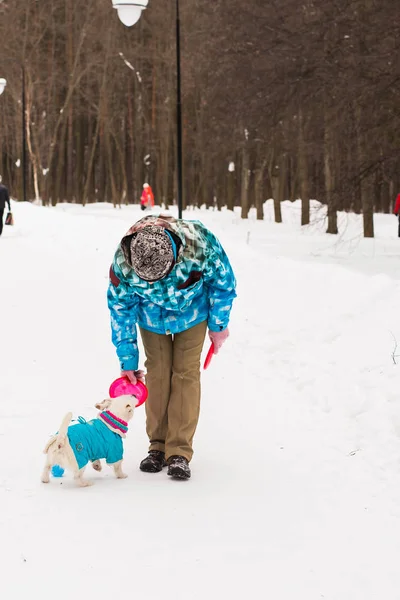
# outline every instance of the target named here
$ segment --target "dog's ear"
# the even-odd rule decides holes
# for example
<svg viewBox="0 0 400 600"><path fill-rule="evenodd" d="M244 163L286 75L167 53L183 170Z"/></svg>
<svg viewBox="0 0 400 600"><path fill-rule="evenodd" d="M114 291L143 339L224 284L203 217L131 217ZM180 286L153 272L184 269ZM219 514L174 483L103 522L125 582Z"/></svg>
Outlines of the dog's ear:
<svg viewBox="0 0 400 600"><path fill-rule="evenodd" d="M99 410L105 410L109 407L111 403L111 399L106 399L101 402L102 403L98 403L94 406Z"/></svg>

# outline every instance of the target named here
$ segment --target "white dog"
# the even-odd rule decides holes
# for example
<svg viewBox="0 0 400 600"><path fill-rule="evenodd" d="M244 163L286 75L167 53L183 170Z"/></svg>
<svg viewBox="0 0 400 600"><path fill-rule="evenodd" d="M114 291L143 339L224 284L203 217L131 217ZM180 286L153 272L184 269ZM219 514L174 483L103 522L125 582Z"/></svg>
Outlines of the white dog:
<svg viewBox="0 0 400 600"><path fill-rule="evenodd" d="M101 467L100 459L105 458L107 463L113 466L117 478L127 478L122 469L123 447L122 438L125 438L128 428L128 423L132 418L137 400L135 396L125 395L112 399L108 399L94 406L101 411L96 418L87 423L81 416L78 423L70 426L73 413L68 413L64 418L57 434L50 439L43 451L47 456L42 476L42 483L48 483L50 470L55 465L71 470L78 485L84 487L91 485L90 481L83 479L83 474L86 466L90 461L95 470L100 471Z"/></svg>

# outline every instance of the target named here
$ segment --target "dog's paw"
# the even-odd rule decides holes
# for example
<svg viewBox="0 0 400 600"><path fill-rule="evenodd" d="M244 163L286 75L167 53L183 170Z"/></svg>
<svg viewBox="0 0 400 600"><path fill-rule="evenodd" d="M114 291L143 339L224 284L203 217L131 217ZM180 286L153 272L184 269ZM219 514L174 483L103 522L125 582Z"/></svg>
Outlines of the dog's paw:
<svg viewBox="0 0 400 600"><path fill-rule="evenodd" d="M128 475L122 472L121 472L117 474L117 478L120 479L125 479L129 476Z"/></svg>
<svg viewBox="0 0 400 600"><path fill-rule="evenodd" d="M89 487L93 485L93 483L92 481L79 479L78 482L78 486L81 487Z"/></svg>
<svg viewBox="0 0 400 600"><path fill-rule="evenodd" d="M42 476L41 480L42 482L43 483L48 484L50 480L49 476L48 475L46 476Z"/></svg>
<svg viewBox="0 0 400 600"><path fill-rule="evenodd" d="M92 465L93 469L99 472L102 470L102 466L100 460L95 460L97 461L93 461Z"/></svg>

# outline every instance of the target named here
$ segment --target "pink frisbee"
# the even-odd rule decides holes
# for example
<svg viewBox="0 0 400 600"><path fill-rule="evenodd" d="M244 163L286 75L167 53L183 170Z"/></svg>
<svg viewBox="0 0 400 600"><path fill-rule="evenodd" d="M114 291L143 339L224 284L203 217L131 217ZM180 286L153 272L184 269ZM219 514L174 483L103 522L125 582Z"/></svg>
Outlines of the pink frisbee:
<svg viewBox="0 0 400 600"><path fill-rule="evenodd" d="M125 377L120 377L113 382L110 387L109 392L110 398L115 398L124 395L134 395L138 401L136 405L136 408L140 406L147 400L148 394L148 389L142 382L138 380L137 384L133 384Z"/></svg>
<svg viewBox="0 0 400 600"><path fill-rule="evenodd" d="M206 370L210 364L211 361L214 353L214 344L212 343L206 357L204 364L203 369Z"/></svg>

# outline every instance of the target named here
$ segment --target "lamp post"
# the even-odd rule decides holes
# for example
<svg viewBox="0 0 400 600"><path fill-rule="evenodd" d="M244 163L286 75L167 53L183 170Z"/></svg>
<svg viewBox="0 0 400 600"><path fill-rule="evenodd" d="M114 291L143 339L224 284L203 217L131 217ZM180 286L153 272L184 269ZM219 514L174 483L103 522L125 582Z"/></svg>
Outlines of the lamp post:
<svg viewBox="0 0 400 600"><path fill-rule="evenodd" d="M181 64L180 41L180 21L179 0L175 0L176 4L176 49L177 71L177 164L177 183L178 205L178 218L182 219L183 189L182 130L182 114L181 91ZM119 17L122 23L129 27L137 23L141 16L143 10L147 8L149 0L112 0L113 6L117 11Z"/></svg>
<svg viewBox="0 0 400 600"><path fill-rule="evenodd" d="M26 203L27 199L27 189L26 166L27 162L26 158L27 154L26 133L26 105L25 82L25 70L23 64L21 70L22 92L21 105L22 103L22 167L23 189L23 199ZM3 93L6 87L7 83L6 79L0 77L0 95Z"/></svg>

